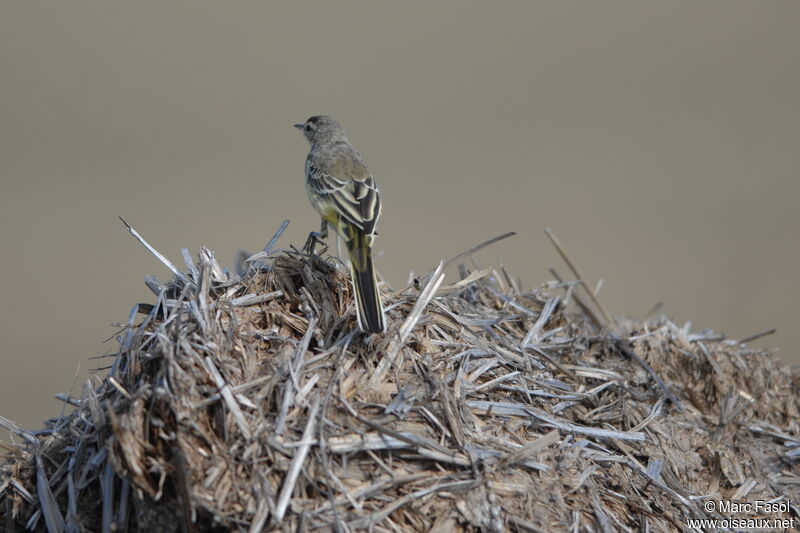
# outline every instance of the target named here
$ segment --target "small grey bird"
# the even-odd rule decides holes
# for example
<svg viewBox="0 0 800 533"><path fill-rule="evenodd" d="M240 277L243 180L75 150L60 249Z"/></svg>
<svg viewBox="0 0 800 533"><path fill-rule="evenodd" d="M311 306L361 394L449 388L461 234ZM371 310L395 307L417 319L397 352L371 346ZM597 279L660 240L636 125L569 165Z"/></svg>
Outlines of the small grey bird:
<svg viewBox="0 0 800 533"><path fill-rule="evenodd" d="M322 219L320 232L311 232L307 245L312 251L316 240L327 238L328 224L335 229L348 250L359 327L363 332L380 333L386 330L385 315L377 285L371 254L377 221L381 213L381 198L373 178L360 154L349 142L341 125L329 116L313 116L304 123L293 125L302 131L311 146L305 166L306 192L311 203L319 213Z"/></svg>

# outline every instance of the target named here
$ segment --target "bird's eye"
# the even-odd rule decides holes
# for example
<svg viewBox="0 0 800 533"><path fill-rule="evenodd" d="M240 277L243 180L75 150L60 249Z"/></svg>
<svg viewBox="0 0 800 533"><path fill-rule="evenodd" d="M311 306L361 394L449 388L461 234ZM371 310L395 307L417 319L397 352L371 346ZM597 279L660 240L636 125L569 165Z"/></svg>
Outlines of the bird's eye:
<svg viewBox="0 0 800 533"><path fill-rule="evenodd" d="M305 131L309 131L311 130L311 126L308 124L306 124L304 128Z"/></svg>

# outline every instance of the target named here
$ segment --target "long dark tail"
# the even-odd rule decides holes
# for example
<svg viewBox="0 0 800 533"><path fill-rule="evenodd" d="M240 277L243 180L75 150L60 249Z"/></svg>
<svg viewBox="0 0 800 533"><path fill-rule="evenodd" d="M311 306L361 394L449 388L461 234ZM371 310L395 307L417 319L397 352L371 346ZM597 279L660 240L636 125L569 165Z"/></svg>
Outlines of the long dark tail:
<svg viewBox="0 0 800 533"><path fill-rule="evenodd" d="M385 315L377 285L371 254L371 237L353 226L349 226L346 230L340 233L348 250L359 327L363 332L378 333L384 332L386 328Z"/></svg>

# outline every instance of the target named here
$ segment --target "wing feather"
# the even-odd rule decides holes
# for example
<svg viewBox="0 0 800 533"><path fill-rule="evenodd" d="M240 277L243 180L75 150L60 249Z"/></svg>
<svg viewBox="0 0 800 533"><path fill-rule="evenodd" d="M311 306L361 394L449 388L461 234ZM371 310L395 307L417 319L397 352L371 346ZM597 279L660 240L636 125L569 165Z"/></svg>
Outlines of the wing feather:
<svg viewBox="0 0 800 533"><path fill-rule="evenodd" d="M307 161L307 176L308 186L319 196L323 203L334 206L341 216L368 235L372 236L381 211L380 195L372 177L359 155L352 148L338 153L310 154Z"/></svg>

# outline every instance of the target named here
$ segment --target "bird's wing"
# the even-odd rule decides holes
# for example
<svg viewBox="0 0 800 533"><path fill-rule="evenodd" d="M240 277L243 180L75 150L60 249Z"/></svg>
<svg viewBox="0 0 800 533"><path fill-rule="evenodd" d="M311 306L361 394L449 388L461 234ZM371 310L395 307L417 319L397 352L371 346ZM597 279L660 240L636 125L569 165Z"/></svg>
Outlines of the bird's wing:
<svg viewBox="0 0 800 533"><path fill-rule="evenodd" d="M341 153L329 154L310 153L307 160L307 174L308 186L326 203L335 207L340 216L360 229L367 235L374 234L376 224L381 212L381 205L379 193L372 176L358 153L353 150L347 150Z"/></svg>

